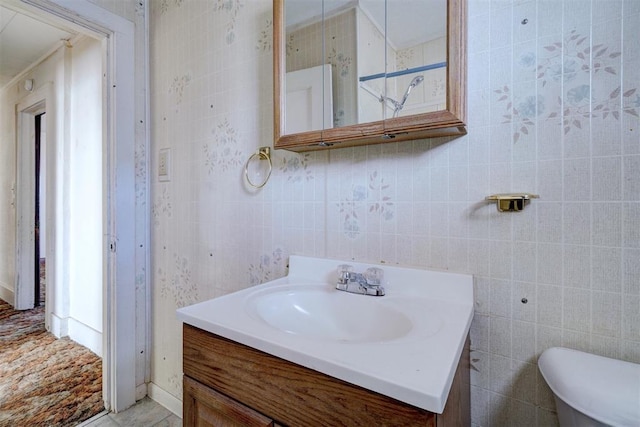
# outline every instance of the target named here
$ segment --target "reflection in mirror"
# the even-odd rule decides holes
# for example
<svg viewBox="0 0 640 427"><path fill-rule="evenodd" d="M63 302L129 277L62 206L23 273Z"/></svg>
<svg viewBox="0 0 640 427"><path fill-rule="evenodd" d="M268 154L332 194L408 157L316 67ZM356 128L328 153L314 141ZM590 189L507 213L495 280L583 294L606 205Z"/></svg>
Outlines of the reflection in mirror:
<svg viewBox="0 0 640 427"><path fill-rule="evenodd" d="M447 0L285 0L285 29L286 73L329 65L331 77L323 76L323 93L312 96L312 83L303 84L303 92L296 88L295 102L287 94L285 124L286 134L366 123L392 118L446 109ZM320 122L308 118L321 110L323 117ZM290 84L287 76L287 93Z"/></svg>
<svg viewBox="0 0 640 427"><path fill-rule="evenodd" d="M387 56L385 118L392 118L443 110L446 110L446 81L447 49L446 26L447 19L446 0L387 0ZM412 12L403 14L402 8ZM366 0L379 4L375 0Z"/></svg>
<svg viewBox="0 0 640 427"><path fill-rule="evenodd" d="M285 99L286 117L285 130L287 134L326 129L333 127L332 118L333 105L332 98L332 76L330 64L328 64L286 72L285 85Z"/></svg>
<svg viewBox="0 0 640 427"><path fill-rule="evenodd" d="M331 102L332 106L325 110L326 114L323 120L324 129L342 125L356 123L356 88L354 83L357 78L354 65L356 51L355 40L355 12L351 1L339 0L285 0L285 32L286 70L287 74L301 70L310 70L315 67L329 66L330 77L323 77L324 103ZM287 134L290 127L288 115L286 124ZM323 128L313 127L305 130L315 130ZM320 102L320 98L315 98L312 103ZM292 110L299 110L301 106L296 105ZM287 112L291 107L287 106Z"/></svg>

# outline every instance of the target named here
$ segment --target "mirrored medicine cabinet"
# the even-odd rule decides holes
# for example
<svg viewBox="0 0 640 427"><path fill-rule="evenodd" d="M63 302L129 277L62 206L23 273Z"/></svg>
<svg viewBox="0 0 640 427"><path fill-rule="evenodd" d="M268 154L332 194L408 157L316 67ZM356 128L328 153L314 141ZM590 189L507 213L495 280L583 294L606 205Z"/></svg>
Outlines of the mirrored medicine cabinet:
<svg viewBox="0 0 640 427"><path fill-rule="evenodd" d="M275 148L302 151L344 147L443 136L466 134L466 18L467 0L274 0L274 114Z"/></svg>

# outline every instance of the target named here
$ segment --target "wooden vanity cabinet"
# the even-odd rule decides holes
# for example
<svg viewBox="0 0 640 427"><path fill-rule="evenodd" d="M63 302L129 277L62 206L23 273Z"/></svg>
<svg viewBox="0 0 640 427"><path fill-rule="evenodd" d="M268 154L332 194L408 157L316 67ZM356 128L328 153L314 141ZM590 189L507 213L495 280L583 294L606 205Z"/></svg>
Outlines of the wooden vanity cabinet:
<svg viewBox="0 0 640 427"><path fill-rule="evenodd" d="M274 426L274 421L246 406L227 397L185 375L183 385L184 389L183 402L183 425L191 426L260 427L267 427Z"/></svg>
<svg viewBox="0 0 640 427"><path fill-rule="evenodd" d="M185 426L305 426L470 426L469 339L465 346L443 414L436 414L287 361L186 324L183 328L183 359L184 381L183 422Z"/></svg>

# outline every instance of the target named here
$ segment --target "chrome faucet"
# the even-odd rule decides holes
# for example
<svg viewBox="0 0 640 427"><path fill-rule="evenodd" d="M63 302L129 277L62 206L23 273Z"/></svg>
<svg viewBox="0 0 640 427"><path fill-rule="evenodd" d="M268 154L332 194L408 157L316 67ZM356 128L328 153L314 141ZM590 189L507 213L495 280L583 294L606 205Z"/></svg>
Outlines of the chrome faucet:
<svg viewBox="0 0 640 427"><path fill-rule="evenodd" d="M363 273L357 273L352 271L353 267L349 265L340 265L337 270L338 276L336 287L337 290L345 291L351 293L375 296L385 296L385 289L381 286L384 275L383 269L373 267L369 268Z"/></svg>

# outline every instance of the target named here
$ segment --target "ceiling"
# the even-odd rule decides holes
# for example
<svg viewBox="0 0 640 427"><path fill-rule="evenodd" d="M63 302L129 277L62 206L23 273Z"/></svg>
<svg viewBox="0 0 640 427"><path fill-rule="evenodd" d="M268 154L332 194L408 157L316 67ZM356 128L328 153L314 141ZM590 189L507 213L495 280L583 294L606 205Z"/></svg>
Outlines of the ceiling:
<svg viewBox="0 0 640 427"><path fill-rule="evenodd" d="M365 11L368 16L377 24L378 28L385 28L385 12L386 18L387 38L396 49L408 48L427 41L442 37L446 34L447 14L447 0L325 0L321 3L317 0L287 0L285 4L286 26L291 29L319 20L322 15L323 9L326 16L356 6Z"/></svg>
<svg viewBox="0 0 640 427"><path fill-rule="evenodd" d="M0 1L0 88L3 87L24 70L39 60L48 53L63 40L68 40L77 34L58 28L17 11Z"/></svg>

